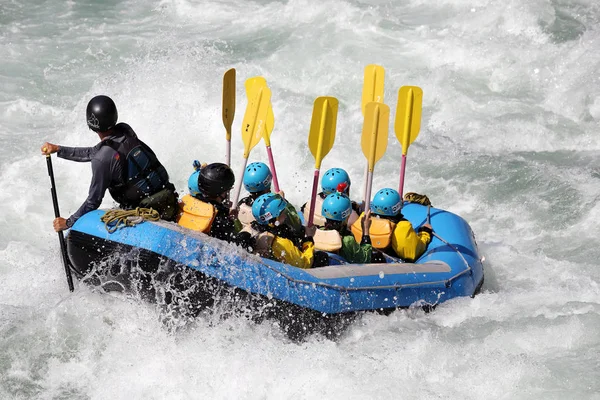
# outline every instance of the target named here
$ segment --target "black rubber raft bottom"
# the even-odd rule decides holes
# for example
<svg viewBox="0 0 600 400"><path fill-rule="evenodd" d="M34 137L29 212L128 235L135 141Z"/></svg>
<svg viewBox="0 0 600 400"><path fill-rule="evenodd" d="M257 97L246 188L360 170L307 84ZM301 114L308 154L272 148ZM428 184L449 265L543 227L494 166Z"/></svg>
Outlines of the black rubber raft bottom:
<svg viewBox="0 0 600 400"><path fill-rule="evenodd" d="M103 239L77 231L71 231L67 238L67 249L72 268L84 283L101 287L106 291L119 291L159 305L163 311L167 325L175 321L189 321L204 313L217 313L222 319L234 316L242 316L258 323L268 320L274 321L292 341L300 341L312 334L320 334L332 340L339 338L360 313L355 312L335 314L325 314L284 301L248 292L225 283L149 250L142 249ZM396 308L373 310L385 315L393 312ZM436 306L432 305L423 307L428 312Z"/></svg>

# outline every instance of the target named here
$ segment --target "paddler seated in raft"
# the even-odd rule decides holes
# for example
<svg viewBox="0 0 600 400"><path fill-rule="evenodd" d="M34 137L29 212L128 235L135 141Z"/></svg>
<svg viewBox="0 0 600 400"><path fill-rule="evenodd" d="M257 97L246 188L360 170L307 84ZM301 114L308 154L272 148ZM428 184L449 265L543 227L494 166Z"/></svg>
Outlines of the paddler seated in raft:
<svg viewBox="0 0 600 400"><path fill-rule="evenodd" d="M250 232L255 241L253 252L263 257L268 258L300 268L306 269L329 265L326 253L315 251L313 237L317 227L305 227L305 231L302 237L293 234L291 230L286 228L285 221L287 217L287 201L278 194L267 193L258 197L253 203L252 212L255 219L244 231Z"/></svg>
<svg viewBox="0 0 600 400"><path fill-rule="evenodd" d="M270 193L271 191L272 174L269 168L265 163L259 162L253 162L246 167L243 179L243 184L249 195L241 199L238 203L238 219L242 225L241 229L251 224L255 220L252 214L252 206L255 200L263 194ZM287 217L284 223L299 236L303 236L304 230L301 220L292 204L288 202L287 209ZM278 194L285 198L283 191L280 191Z"/></svg>
<svg viewBox="0 0 600 400"><path fill-rule="evenodd" d="M430 224L423 224L416 233L412 225L401 213L402 201L398 192L390 188L383 188L376 193L370 205L372 215L371 220L370 234L372 246L393 257L398 257L407 262L414 262L424 253L432 238L432 228ZM355 223L350 227L356 239L363 235L363 230L361 224Z"/></svg>
<svg viewBox="0 0 600 400"><path fill-rule="evenodd" d="M375 255L377 260L373 260L374 254L369 233L363 233L360 243L358 243L347 225L348 219L352 211L352 201L344 194L346 187L345 183L339 184L336 192L328 195L324 200L322 205L321 214L325 219L324 227L317 229L314 236L315 249L331 252L339 255L348 262L354 264L360 264L385 261ZM370 211L367 211L361 219L362 232L368 232L371 224Z"/></svg>
<svg viewBox="0 0 600 400"><path fill-rule="evenodd" d="M230 210L228 203L228 194L235 182L235 176L230 167L223 163L201 164L195 160L194 165L195 171L189 178L188 183L190 194L183 196L180 205L181 213L177 224L182 226L194 230L203 232L215 238L240 245L246 249L249 245L250 235L246 233L237 234L233 219L229 216Z"/></svg>
<svg viewBox="0 0 600 400"><path fill-rule="evenodd" d="M351 182L348 174L344 169L338 168L331 168L325 172L321 181L322 191L316 195L313 220L314 224L320 227L325 226L325 218L321 215L322 203L326 196L330 194L335 193L339 184L343 183L347 184L344 194L350 198L350 188ZM358 204L352 201L352 211L348 221L348 225L352 225L357 220L360 213L360 208ZM304 215L305 220L308 220L310 211L311 204L310 201L301 206L301 211Z"/></svg>

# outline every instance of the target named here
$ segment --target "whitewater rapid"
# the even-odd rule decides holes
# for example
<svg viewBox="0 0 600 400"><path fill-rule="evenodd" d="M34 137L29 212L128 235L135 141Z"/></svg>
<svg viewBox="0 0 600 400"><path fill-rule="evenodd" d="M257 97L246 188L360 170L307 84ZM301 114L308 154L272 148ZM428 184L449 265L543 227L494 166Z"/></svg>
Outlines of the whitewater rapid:
<svg viewBox="0 0 600 400"><path fill-rule="evenodd" d="M54 399L331 398L474 399L489 398L600 399L600 227L600 165L600 77L600 7L596 1L534 0L357 1L341 0L238 1L142 0L91 2L23 0L0 5L0 205L0 399ZM399 87L412 84L424 89L422 131L409 150L405 190L427 194L435 206L461 215L472 227L485 260L486 282L479 296L449 301L428 314L415 307L385 316L368 314L354 323L337 342L313 335L301 343L291 343L271 321L256 324L241 318L200 317L177 330L166 329L157 307L134 298L105 293L77 283L74 294L67 291L56 234L52 230L53 213L45 162L38 150L44 141L75 146L92 146L98 139L85 126L85 104L96 94L107 94L116 101L121 121L127 122L157 152L180 192L185 193L193 159L209 162L225 160L225 138L220 109L223 72L237 68L237 104L232 152L233 169L237 172L242 161L241 122L246 103L242 82L251 76L264 75L271 89L275 123L271 141L281 187L292 202L300 206L309 196L314 161L306 146L313 100L318 96L335 96L340 102L335 146L323 162L322 171L334 166L346 168L353 179L352 198L360 199L364 164L360 148L363 67L374 62L386 68L385 100L394 115ZM89 165L53 159L61 212L68 217L85 199L91 175ZM387 153L375 168L374 188L397 185L401 150L391 126ZM261 144L251 154L250 161L267 160ZM110 207L113 201L107 196L102 206Z"/></svg>

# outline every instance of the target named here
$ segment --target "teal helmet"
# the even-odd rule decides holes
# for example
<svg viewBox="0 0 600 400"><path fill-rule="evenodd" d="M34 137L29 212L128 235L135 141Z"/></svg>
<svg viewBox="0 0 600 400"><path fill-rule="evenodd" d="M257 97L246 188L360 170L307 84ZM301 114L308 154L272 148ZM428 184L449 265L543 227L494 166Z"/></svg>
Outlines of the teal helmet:
<svg viewBox="0 0 600 400"><path fill-rule="evenodd" d="M399 194L396 190L389 188L385 188L378 191L375 195L373 199L370 204L370 210L375 214L385 216L397 216L402 208L402 201Z"/></svg>
<svg viewBox="0 0 600 400"><path fill-rule="evenodd" d="M197 196L200 192L199 186L198 182L201 168L201 164L198 160L194 160L193 165L193 166L195 170L190 176L188 180L188 187L189 191L192 196Z"/></svg>
<svg viewBox="0 0 600 400"><path fill-rule="evenodd" d="M253 193L259 192L270 189L271 186L272 176L271 172L269 168L265 163L259 162L253 162L247 166L243 178L243 183L245 188L248 192Z"/></svg>
<svg viewBox="0 0 600 400"><path fill-rule="evenodd" d="M345 183L348 189L351 183L349 176L345 170L340 168L331 168L325 172L321 181L322 190L324 194L328 195L336 192L337 188L340 183Z"/></svg>
<svg viewBox="0 0 600 400"><path fill-rule="evenodd" d="M328 195L323 201L321 215L326 218L331 220L338 221L345 221L350 215L352 211L352 205L351 201L347 196L342 193L337 192Z"/></svg>
<svg viewBox="0 0 600 400"><path fill-rule="evenodd" d="M273 219L279 217L287 205L287 201L278 194L271 193L267 193L260 196L253 202L252 209L252 213L255 219L259 224L264 225L268 224Z"/></svg>

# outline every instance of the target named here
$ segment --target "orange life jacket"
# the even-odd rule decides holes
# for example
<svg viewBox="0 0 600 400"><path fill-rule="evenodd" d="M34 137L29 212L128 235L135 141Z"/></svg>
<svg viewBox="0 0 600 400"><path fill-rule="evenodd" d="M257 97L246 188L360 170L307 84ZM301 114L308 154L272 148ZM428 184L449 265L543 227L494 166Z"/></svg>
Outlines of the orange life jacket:
<svg viewBox="0 0 600 400"><path fill-rule="evenodd" d="M201 201L188 194L180 200L180 206L181 214L178 221L178 224L186 228L207 233L209 233L213 222L217 212L212 204Z"/></svg>
<svg viewBox="0 0 600 400"><path fill-rule="evenodd" d="M371 217L371 225L369 231L369 235L371 239L372 246L377 249L385 249L391 245L392 237L396 223L384 218ZM364 212L351 226L351 230L357 242L360 243L363 235L361 221Z"/></svg>

